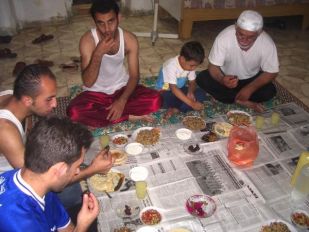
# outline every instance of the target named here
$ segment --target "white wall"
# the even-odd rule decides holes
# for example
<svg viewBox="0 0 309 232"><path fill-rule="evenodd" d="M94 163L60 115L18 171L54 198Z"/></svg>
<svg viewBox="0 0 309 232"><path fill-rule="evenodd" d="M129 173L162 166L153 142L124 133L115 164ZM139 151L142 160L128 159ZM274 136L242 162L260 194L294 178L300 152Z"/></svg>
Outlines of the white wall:
<svg viewBox="0 0 309 232"><path fill-rule="evenodd" d="M123 0L125 7L133 11L148 11L153 10L153 0Z"/></svg>

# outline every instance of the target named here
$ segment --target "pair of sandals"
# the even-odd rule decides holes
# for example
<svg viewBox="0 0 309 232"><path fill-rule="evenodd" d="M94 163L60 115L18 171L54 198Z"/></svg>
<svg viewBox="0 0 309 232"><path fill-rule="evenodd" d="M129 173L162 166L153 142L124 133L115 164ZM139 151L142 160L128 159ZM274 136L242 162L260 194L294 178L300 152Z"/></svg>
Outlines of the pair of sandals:
<svg viewBox="0 0 309 232"><path fill-rule="evenodd" d="M9 58L15 58L17 57L17 53L13 53L9 48L3 48L5 49L0 49L0 59Z"/></svg>
<svg viewBox="0 0 309 232"><path fill-rule="evenodd" d="M76 73L78 71L80 62L81 62L80 57L71 57L71 62L64 63L59 66L62 70L63 71L69 73Z"/></svg>
<svg viewBox="0 0 309 232"><path fill-rule="evenodd" d="M33 43L31 44L40 44L44 42L48 41L54 38L55 37L51 34L45 35L46 34L42 34L31 42Z"/></svg>

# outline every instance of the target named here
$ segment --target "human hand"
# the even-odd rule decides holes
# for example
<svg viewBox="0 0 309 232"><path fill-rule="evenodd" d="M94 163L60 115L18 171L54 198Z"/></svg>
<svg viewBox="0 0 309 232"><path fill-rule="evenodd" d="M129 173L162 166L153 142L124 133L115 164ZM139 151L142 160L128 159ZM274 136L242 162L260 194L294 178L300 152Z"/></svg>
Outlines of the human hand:
<svg viewBox="0 0 309 232"><path fill-rule="evenodd" d="M76 229L78 229L74 231L87 231L87 229L90 225L95 219L98 215L100 210L98 201L94 195L93 193L84 193L83 196L82 206L78 214L77 219Z"/></svg>
<svg viewBox="0 0 309 232"><path fill-rule="evenodd" d="M235 88L238 84L238 77L233 75L228 75L224 76L222 81L224 86L226 86L228 88Z"/></svg>
<svg viewBox="0 0 309 232"><path fill-rule="evenodd" d="M249 87L246 86L242 88L238 93L235 98L235 101L241 100L239 101L245 101L249 100L250 96L251 98L252 93L253 93Z"/></svg>
<svg viewBox="0 0 309 232"><path fill-rule="evenodd" d="M108 172L112 167L115 160L111 154L107 149L102 149L104 150L100 151L92 161L89 167L92 169L93 173L99 173L104 174Z"/></svg>
<svg viewBox="0 0 309 232"><path fill-rule="evenodd" d="M122 115L126 102L126 101L119 99L115 100L110 106L106 108L109 112L107 116L107 120L113 121L114 120L119 119Z"/></svg>
<svg viewBox="0 0 309 232"><path fill-rule="evenodd" d="M191 106L193 109L198 111L204 109L204 104L201 103L197 101L195 101Z"/></svg>
<svg viewBox="0 0 309 232"><path fill-rule="evenodd" d="M99 42L97 46L98 52L99 50L101 54L105 54L109 53L116 44L114 38L110 37L106 37L99 41Z"/></svg>

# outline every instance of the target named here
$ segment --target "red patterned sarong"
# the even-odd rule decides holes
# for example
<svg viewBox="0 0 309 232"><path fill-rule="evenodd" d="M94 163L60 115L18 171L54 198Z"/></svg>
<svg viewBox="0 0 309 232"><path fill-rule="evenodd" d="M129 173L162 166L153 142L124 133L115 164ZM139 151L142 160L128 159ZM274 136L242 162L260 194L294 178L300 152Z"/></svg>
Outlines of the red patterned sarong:
<svg viewBox="0 0 309 232"><path fill-rule="evenodd" d="M146 115L156 111L160 108L161 104L161 98L159 92L155 90L147 88L141 85L137 85L136 89L129 98L124 108L123 114L119 119L112 121L107 120L108 110L105 109L110 106L116 99L120 97L126 87L124 87L113 94L109 95L104 93L99 92L85 91L73 99L70 103L67 109L67 114L71 119L73 121L79 122L85 125L98 128L128 120L129 115L133 115L137 116Z"/></svg>

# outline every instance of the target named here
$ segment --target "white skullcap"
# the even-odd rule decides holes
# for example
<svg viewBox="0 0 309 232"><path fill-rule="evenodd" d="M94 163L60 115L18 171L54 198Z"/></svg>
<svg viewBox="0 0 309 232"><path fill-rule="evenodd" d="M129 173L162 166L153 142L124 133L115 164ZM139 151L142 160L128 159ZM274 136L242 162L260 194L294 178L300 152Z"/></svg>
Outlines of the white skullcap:
<svg viewBox="0 0 309 232"><path fill-rule="evenodd" d="M250 10L244 10L238 18L237 22L237 26L245 30L255 32L261 30L263 26L263 19L261 15L258 12Z"/></svg>

